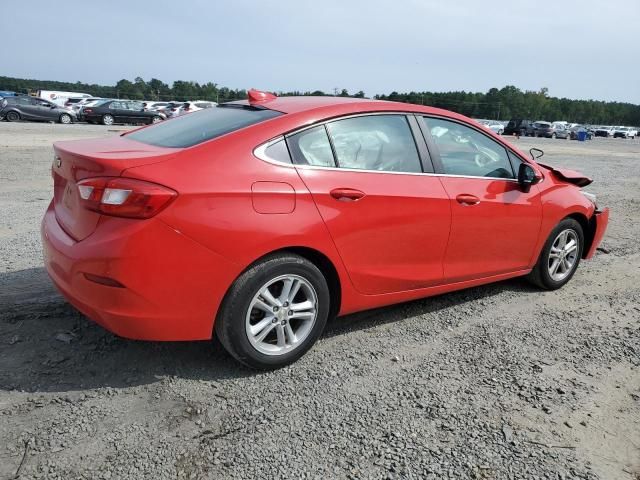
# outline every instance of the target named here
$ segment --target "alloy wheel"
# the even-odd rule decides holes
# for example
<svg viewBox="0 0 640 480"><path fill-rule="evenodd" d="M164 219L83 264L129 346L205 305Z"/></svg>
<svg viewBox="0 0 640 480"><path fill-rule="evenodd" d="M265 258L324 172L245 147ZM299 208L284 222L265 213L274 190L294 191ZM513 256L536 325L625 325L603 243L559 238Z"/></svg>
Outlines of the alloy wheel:
<svg viewBox="0 0 640 480"><path fill-rule="evenodd" d="M572 229L566 229L559 233L552 244L548 260L548 273L553 280L558 282L564 280L573 270L576 265L578 258L578 251L579 241L577 233Z"/></svg>
<svg viewBox="0 0 640 480"><path fill-rule="evenodd" d="M260 288L251 301L246 315L245 330L250 343L258 352L267 355L284 355L300 346L313 329L318 313L318 296L312 284L303 277L296 275L283 275L270 280Z"/></svg>

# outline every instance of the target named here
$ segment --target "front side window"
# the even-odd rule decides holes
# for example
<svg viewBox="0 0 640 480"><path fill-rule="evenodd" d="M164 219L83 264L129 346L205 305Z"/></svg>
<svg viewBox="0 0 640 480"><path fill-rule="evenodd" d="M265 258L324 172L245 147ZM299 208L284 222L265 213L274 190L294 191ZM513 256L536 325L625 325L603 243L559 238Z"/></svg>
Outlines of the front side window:
<svg viewBox="0 0 640 480"><path fill-rule="evenodd" d="M505 148L487 136L471 128L456 122L437 118L424 117L425 122L438 149L445 174L478 177L505 178L514 178L514 174Z"/></svg>
<svg viewBox="0 0 640 480"><path fill-rule="evenodd" d="M339 168L379 171L419 173L422 169L417 149L408 121L404 115L373 115L349 118L328 123L327 127L333 143L337 161Z"/></svg>

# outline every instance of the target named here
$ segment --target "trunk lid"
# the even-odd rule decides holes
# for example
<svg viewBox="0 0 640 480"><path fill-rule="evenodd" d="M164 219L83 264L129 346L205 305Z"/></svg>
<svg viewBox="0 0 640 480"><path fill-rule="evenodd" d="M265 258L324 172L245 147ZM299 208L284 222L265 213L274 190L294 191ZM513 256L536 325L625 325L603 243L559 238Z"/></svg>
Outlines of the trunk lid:
<svg viewBox="0 0 640 480"><path fill-rule="evenodd" d="M81 241L93 233L98 224L101 215L85 208L81 205L77 182L84 179L94 177L116 177L121 175L123 171L129 168L161 162L173 157L181 149L158 147L145 144L122 137L112 137L103 139L67 141L54 143L54 159L52 167L52 174L54 181L54 203L56 219L65 232L77 241Z"/></svg>

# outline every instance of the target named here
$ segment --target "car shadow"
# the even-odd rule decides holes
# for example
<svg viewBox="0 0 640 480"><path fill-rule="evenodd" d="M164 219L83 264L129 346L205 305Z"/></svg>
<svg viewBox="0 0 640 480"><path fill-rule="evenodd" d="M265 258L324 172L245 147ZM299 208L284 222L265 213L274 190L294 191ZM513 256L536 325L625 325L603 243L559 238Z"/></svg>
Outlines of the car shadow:
<svg viewBox="0 0 640 480"><path fill-rule="evenodd" d="M54 288L43 268L33 268L0 274L0 391L63 392L105 387L125 387L150 384L170 376L208 381L218 381L262 374L242 366L227 354L217 340L196 342L149 342L128 340L115 336L89 320L70 306ZM518 279L354 314L330 320L322 336L328 338L370 328L496 295L505 290L520 292L535 291L525 282Z"/></svg>

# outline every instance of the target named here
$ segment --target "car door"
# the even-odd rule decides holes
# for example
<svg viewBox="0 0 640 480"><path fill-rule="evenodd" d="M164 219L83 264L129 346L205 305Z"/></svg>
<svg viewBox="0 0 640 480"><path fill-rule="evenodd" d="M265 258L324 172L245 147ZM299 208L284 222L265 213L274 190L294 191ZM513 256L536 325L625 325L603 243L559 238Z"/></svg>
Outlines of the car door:
<svg viewBox="0 0 640 480"><path fill-rule="evenodd" d="M128 114L126 108L126 101L113 101L108 105L109 113L113 116L116 123L123 123L127 122L128 118Z"/></svg>
<svg viewBox="0 0 640 480"><path fill-rule="evenodd" d="M130 101L132 102L127 102L128 104L129 113L130 117L130 121L136 123L148 123L149 119L149 115L144 111L144 107L142 102L138 102Z"/></svg>
<svg viewBox="0 0 640 480"><path fill-rule="evenodd" d="M35 99L40 119L45 120L57 120L60 114L60 112L57 105L42 99Z"/></svg>
<svg viewBox="0 0 640 480"><path fill-rule="evenodd" d="M452 215L451 232L444 260L444 279L448 283L524 270L530 264L538 238L542 217L542 206L538 188L534 184L529 192L524 192L517 181L517 169L522 161L498 142L479 130L467 124L449 119L434 117L422 117L421 122L432 156L435 168L449 197Z"/></svg>
<svg viewBox="0 0 640 480"><path fill-rule="evenodd" d="M41 112L36 98L23 96L25 97L20 97L16 100L17 106L21 113L22 118L28 120L41 120Z"/></svg>
<svg viewBox="0 0 640 480"><path fill-rule="evenodd" d="M401 114L380 114L347 117L309 128L287 137L287 142L298 172L309 190L326 225L356 289L363 294L381 294L416 289L440 283L443 277L442 262L446 247L451 219L448 197L438 177L423 172L433 172L425 145L414 117Z"/></svg>

